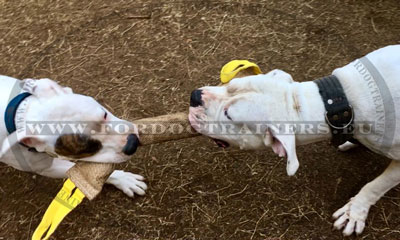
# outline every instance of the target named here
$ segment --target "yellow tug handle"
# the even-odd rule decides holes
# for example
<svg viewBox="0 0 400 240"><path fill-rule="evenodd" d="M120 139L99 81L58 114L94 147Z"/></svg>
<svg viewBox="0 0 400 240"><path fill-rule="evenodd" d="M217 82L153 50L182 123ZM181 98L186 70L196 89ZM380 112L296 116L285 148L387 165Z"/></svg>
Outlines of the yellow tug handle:
<svg viewBox="0 0 400 240"><path fill-rule="evenodd" d="M85 196L75 185L70 179L67 179L62 188L55 198L49 206L45 213L41 222L35 231L32 237L32 240L47 240L54 232L58 226L65 217L67 215L82 202Z"/></svg>
<svg viewBox="0 0 400 240"><path fill-rule="evenodd" d="M261 74L262 73L258 65L252 62L245 60L233 60L222 66L220 78L222 83L225 84L232 80L239 72L248 68L252 68L253 71L255 75Z"/></svg>

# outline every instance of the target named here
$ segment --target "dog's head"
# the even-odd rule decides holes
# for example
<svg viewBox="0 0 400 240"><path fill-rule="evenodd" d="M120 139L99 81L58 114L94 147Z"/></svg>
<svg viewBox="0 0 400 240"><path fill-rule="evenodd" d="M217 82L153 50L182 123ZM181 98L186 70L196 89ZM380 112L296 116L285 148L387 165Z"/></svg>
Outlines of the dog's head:
<svg viewBox="0 0 400 240"><path fill-rule="evenodd" d="M282 129L278 129L274 123L278 122L291 121L290 114L286 109L288 98L288 90L293 79L289 74L279 70L274 70L264 75L248 76L250 72L232 80L227 84L220 86L208 86L197 89L192 92L189 119L193 128L200 133L205 135L215 140L218 145L225 147L231 145L245 149L259 149L266 146L271 147L275 153L282 157L287 157L287 171L289 175L294 175L297 170L299 165L296 154L295 147L295 137L294 132L288 131L283 132Z"/></svg>
<svg viewBox="0 0 400 240"><path fill-rule="evenodd" d="M45 152L52 156L72 160L114 163L125 161L135 152L138 145L137 129L134 124L122 120L116 117L92 98L82 95L76 94L69 88L62 87L52 80L46 79L34 80L28 79L24 81L24 89L33 94L28 99L27 107L22 114L24 117L24 126L9 136L3 143L0 156L4 154L12 148L15 144L21 143L40 152Z"/></svg>

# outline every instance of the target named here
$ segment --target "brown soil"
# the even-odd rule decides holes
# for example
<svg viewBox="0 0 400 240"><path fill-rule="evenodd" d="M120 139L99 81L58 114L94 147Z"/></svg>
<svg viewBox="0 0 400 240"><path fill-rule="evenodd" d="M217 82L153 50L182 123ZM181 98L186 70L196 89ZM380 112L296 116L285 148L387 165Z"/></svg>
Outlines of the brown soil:
<svg viewBox="0 0 400 240"><path fill-rule="evenodd" d="M279 68L291 73L297 81L311 80L331 73L333 69L380 47L400 43L400 2L396 0L323 0L266 1L244 0L202 1L198 0L166 1L78 1L38 0L14 1L0 0L0 73L18 78L31 77L48 77L56 80L80 93L93 96L119 116L130 120L187 110L189 94L196 87L217 84L220 66L233 59L248 59L259 63L264 71ZM147 196L130 199L112 186L107 186L99 198L92 202L86 201L61 224L53 239L100 239L104 240L165 239L342 239L340 232L332 230L331 214L345 203L366 183L378 175L389 161L362 148L346 153L340 153L326 142L297 148L301 168L295 177L286 177L284 163L269 150L255 151L221 150L205 138L199 138L141 148L130 163L123 164L121 168L146 176L149 188ZM62 185L62 180L55 180L17 171L4 165L0 165L0 239L9 240L29 239L47 207ZM358 239L400 239L400 193L398 188L391 191L371 209L365 231Z"/></svg>

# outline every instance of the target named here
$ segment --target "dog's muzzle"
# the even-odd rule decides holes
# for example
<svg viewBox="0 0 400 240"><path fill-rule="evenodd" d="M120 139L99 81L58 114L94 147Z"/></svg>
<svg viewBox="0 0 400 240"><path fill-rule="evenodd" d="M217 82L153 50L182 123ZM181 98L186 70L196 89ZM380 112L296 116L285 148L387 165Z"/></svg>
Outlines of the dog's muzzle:
<svg viewBox="0 0 400 240"><path fill-rule="evenodd" d="M124 154L130 156L134 154L136 152L139 145L139 140L136 134L130 134L127 138L127 143L122 150Z"/></svg>

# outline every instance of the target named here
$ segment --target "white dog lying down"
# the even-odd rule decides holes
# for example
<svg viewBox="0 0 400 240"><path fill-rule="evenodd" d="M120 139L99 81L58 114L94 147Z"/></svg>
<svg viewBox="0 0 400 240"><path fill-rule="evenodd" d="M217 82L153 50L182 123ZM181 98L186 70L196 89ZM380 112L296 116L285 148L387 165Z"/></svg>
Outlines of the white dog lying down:
<svg viewBox="0 0 400 240"><path fill-rule="evenodd" d="M131 133L119 134L112 129L101 129L104 125L117 123L132 126L132 124L119 119L114 116L92 98L82 95L74 94L71 89L62 87L52 80L47 79L35 80L29 79L22 81L7 76L0 76L0 112L4 117L0 118L0 141L1 145L0 161L22 171L28 171L52 178L66 178L66 171L75 164L69 160L115 163L122 162L128 159L135 152L137 145L136 128L131 128ZM106 182L112 184L132 198L135 194L144 195L147 188L142 176L122 171L114 171ZM40 134L29 131L28 123L38 126L46 126L50 129L54 126L84 126L85 132L78 134L74 127L69 128L65 127L62 131L56 131ZM26 98L21 98L16 103L12 101L17 96L24 96L19 93L23 93Z"/></svg>
<svg viewBox="0 0 400 240"><path fill-rule="evenodd" d="M287 171L289 175L295 174L299 165L296 154L296 146L331 139L331 131L325 122L325 107L316 83L312 81L308 82L294 82L289 74L279 70L275 70L266 74L233 79L226 85L214 87L204 87L193 91L189 116L192 126L199 132L214 139L221 145L232 145L245 149L257 149L270 147L280 156L287 156ZM386 192L400 183L400 45L394 45L377 50L360 59L356 60L345 66L334 70L333 75L337 77L342 86L349 102L354 110L354 119L355 129L353 137L366 147L393 160L387 169L377 178L363 187L360 192L343 207L332 215L336 220L334 224L335 228L343 229L343 235L360 234L363 230L370 207L378 201ZM317 130L310 128L304 132L288 131L284 134L276 127L276 123L312 123L311 127L318 123ZM348 142L338 148L345 150L357 146ZM243 134L244 125L251 134ZM264 127L260 127L259 122L265 122Z"/></svg>

